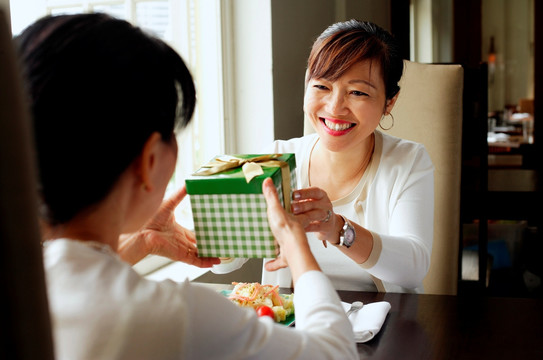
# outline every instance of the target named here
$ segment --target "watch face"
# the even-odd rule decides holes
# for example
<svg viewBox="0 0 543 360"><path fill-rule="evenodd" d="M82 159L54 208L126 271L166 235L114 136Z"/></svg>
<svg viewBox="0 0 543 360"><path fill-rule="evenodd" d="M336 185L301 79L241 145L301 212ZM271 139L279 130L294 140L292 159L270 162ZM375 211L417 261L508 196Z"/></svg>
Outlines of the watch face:
<svg viewBox="0 0 543 360"><path fill-rule="evenodd" d="M345 231L344 238L344 244L346 247L350 247L353 243L355 239L355 232L353 228L349 226Z"/></svg>

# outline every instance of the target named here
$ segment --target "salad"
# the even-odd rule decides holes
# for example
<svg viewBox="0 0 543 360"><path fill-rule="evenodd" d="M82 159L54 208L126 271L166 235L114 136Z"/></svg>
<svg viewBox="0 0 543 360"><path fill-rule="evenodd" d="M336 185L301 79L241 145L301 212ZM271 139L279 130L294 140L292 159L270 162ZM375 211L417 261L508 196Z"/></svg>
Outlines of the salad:
<svg viewBox="0 0 543 360"><path fill-rule="evenodd" d="M257 282L253 283L234 283L234 288L227 298L242 307L249 307L254 308L259 316L268 316L273 317L276 322L280 322L285 321L288 316L294 314L293 294L279 294L278 290L279 286L265 285L264 286Z"/></svg>

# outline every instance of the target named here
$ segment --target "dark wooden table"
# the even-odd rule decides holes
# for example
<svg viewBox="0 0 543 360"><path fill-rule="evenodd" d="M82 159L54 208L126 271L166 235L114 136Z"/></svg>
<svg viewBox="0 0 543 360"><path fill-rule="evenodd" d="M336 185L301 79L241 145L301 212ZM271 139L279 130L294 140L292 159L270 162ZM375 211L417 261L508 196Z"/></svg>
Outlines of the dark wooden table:
<svg viewBox="0 0 543 360"><path fill-rule="evenodd" d="M368 303L378 301L388 301L391 305L391 309L380 332L375 338L364 344L358 344L358 349L361 359L536 359L543 359L543 299L476 297L463 297L443 295L426 295L338 291L342 300L348 302L359 300Z"/></svg>
<svg viewBox="0 0 543 360"><path fill-rule="evenodd" d="M343 291L338 291L340 298L346 302L360 301L367 303L379 301L389 301L391 308L379 333L370 342L357 344L360 359L399 360L417 359L456 360L472 359L543 360L543 299L470 296L431 295ZM217 290L231 289L233 285L219 284L205 284ZM281 288L279 292L290 293L293 289Z"/></svg>

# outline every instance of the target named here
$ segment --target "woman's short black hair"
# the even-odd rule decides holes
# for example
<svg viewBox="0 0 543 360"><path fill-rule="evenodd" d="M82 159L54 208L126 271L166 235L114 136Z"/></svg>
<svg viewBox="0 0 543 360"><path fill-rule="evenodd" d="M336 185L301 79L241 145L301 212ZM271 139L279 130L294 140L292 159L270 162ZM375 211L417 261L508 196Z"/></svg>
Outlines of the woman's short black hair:
<svg viewBox="0 0 543 360"><path fill-rule="evenodd" d="M159 132L164 141L170 141L176 128L183 127L191 120L196 100L194 84L190 73L180 56L168 45L127 22L104 14L86 14L50 16L42 18L26 29L16 39L26 83L34 125L38 165L42 216L50 224L66 223L78 213L103 199L108 193L121 174L139 155L145 142L153 132Z"/></svg>

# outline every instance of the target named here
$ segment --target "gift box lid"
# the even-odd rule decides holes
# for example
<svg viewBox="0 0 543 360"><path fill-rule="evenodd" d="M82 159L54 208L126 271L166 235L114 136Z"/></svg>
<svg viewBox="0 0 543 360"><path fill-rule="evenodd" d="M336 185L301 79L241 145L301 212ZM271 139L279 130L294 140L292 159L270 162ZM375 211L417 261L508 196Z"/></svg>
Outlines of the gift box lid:
<svg viewBox="0 0 543 360"><path fill-rule="evenodd" d="M271 177L277 187L282 183L281 167L262 166L263 174L255 177L248 184L241 167L227 170L216 174L208 175L201 175L193 174L185 179L187 194L222 194L226 193L235 194L244 194L251 193L258 194L262 193L262 183L266 178ZM291 153L284 153L274 159L287 163L291 172L295 169L296 165L295 160L295 155ZM232 157L247 159L258 157L267 154L240 154L229 156ZM217 156L211 161L224 157L224 156Z"/></svg>

